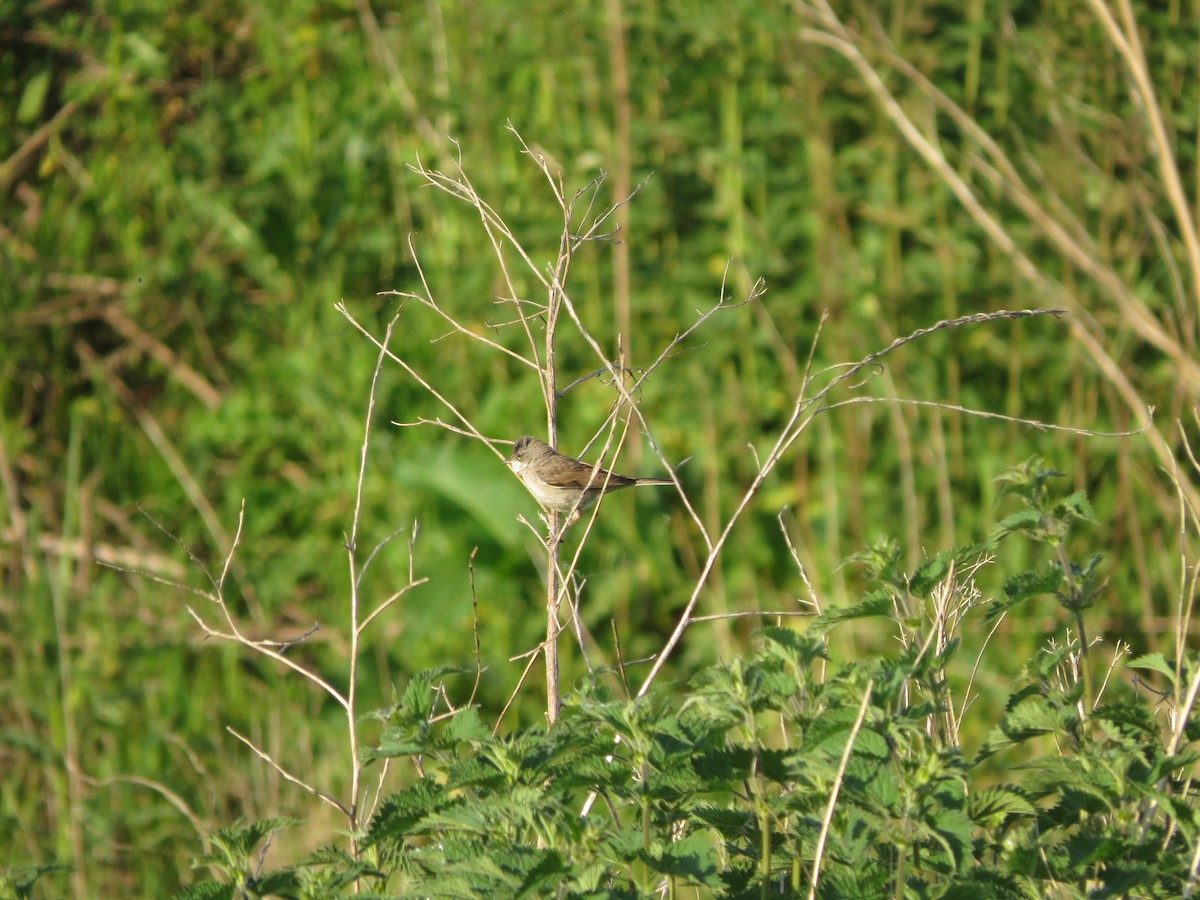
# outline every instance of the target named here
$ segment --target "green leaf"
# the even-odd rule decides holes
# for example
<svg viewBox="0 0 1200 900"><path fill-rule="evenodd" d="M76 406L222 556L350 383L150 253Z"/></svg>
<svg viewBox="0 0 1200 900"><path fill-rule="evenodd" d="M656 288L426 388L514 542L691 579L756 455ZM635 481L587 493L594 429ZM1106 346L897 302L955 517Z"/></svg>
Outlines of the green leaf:
<svg viewBox="0 0 1200 900"><path fill-rule="evenodd" d="M971 849L973 838L973 823L962 810L935 806L927 818L927 825L934 830L944 847L954 860L955 867L960 869L965 866L971 857Z"/></svg>
<svg viewBox="0 0 1200 900"><path fill-rule="evenodd" d="M843 797L850 800L856 800L869 809L898 814L901 810L902 793L900 780L892 767L885 762L886 757L859 755L857 740L855 750L846 768Z"/></svg>
<svg viewBox="0 0 1200 900"><path fill-rule="evenodd" d="M1157 741L1159 726L1151 710L1144 703L1125 702L1121 703L1107 703L1093 710L1091 714L1092 719L1109 722L1117 726L1120 732L1129 737L1146 739Z"/></svg>
<svg viewBox="0 0 1200 900"><path fill-rule="evenodd" d="M1028 894L1011 875L989 870L979 870L958 879L940 895L940 900L1025 900Z"/></svg>
<svg viewBox="0 0 1200 900"><path fill-rule="evenodd" d="M1072 708L1057 708L1039 698L1025 701L1010 711L1004 718L1002 726L1008 734L1026 737L1038 734L1064 734L1078 721L1078 712Z"/></svg>
<svg viewBox="0 0 1200 900"><path fill-rule="evenodd" d="M492 739L491 731L481 720L477 707L472 706L461 710L452 717L445 731L445 738L450 741L459 742L471 742L488 741Z"/></svg>
<svg viewBox="0 0 1200 900"><path fill-rule="evenodd" d="M571 870L561 854L553 850L544 850L538 853L535 864L526 868L524 878L516 895L518 897L540 897L551 896L558 892Z"/></svg>
<svg viewBox="0 0 1200 900"><path fill-rule="evenodd" d="M970 793L967 799L969 814L976 821L993 819L1002 820L1011 816L1036 816L1037 808L1018 790L1009 786L998 785Z"/></svg>
<svg viewBox="0 0 1200 900"><path fill-rule="evenodd" d="M415 719L423 721L431 717L438 695L436 685L444 678L449 675L473 673L473 669L460 666L442 665L414 673L405 688L400 701L400 711Z"/></svg>
<svg viewBox="0 0 1200 900"><path fill-rule="evenodd" d="M648 860L649 867L662 874L690 879L691 883L715 887L719 886L717 851L711 836L700 834L694 834L674 842L667 844L662 853L657 859Z"/></svg>
<svg viewBox="0 0 1200 900"><path fill-rule="evenodd" d="M1009 515L993 526L988 538L994 541L998 540L1010 534L1019 532L1028 533L1040 528L1043 520L1041 512L1031 509L1026 509Z"/></svg>
<svg viewBox="0 0 1200 900"><path fill-rule="evenodd" d="M900 545L894 538L884 537L865 549L847 558L847 563L860 563L865 565L867 577L898 587L903 585L903 577L899 567L900 555Z"/></svg>
<svg viewBox="0 0 1200 900"><path fill-rule="evenodd" d="M914 574L908 580L908 589L914 594L921 597L928 597L934 588L943 581L953 565L959 572L965 567L973 565L986 555L992 548L992 543L972 544L943 551L920 565Z"/></svg>
<svg viewBox="0 0 1200 900"><path fill-rule="evenodd" d="M450 797L443 786L429 779L423 779L386 798L368 826L363 846L373 846L385 841L399 843L409 836L418 832L417 824L423 824L426 817L450 804L462 801Z"/></svg>
<svg viewBox="0 0 1200 900"><path fill-rule="evenodd" d="M791 664L801 671L807 671L808 667L818 658L824 658L826 654L825 642L814 634L800 632L793 629L775 626L767 626L755 633L770 648L784 656Z"/></svg>
<svg viewBox="0 0 1200 900"><path fill-rule="evenodd" d="M1086 497L1085 493L1081 491L1076 491L1060 502L1056 507L1055 511L1058 517L1066 519L1076 518L1092 523L1097 523L1095 511Z"/></svg>
<svg viewBox="0 0 1200 900"><path fill-rule="evenodd" d="M224 884L214 881L205 881L192 885L186 886L174 895L174 900L233 900L236 886L232 884Z"/></svg>
<svg viewBox="0 0 1200 900"><path fill-rule="evenodd" d="M1007 600L1007 608L1029 598L1042 595L1055 593L1063 583L1063 571L1056 565L1052 564L1040 570L1023 572L1007 580L1004 585L1004 590Z"/></svg>
<svg viewBox="0 0 1200 900"><path fill-rule="evenodd" d="M275 817L257 821L243 826L237 825L217 830L212 837L212 841L226 853L231 861L240 861L247 859L259 842L275 831L301 824L299 819Z"/></svg>
<svg viewBox="0 0 1200 900"><path fill-rule="evenodd" d="M1126 664L1129 668L1154 670L1164 675L1173 686L1176 682L1176 671L1174 665L1158 650L1132 659Z"/></svg>
<svg viewBox="0 0 1200 900"><path fill-rule="evenodd" d="M813 620L810 626L817 633L821 633L842 622L869 617L891 617L894 613L893 597L885 591L879 590L869 594L862 600L850 606L827 611Z"/></svg>
<svg viewBox="0 0 1200 900"><path fill-rule="evenodd" d="M16 115L16 121L22 125L27 125L40 119L45 105L45 99L51 82L52 70L48 65L28 79L22 92Z"/></svg>
<svg viewBox="0 0 1200 900"><path fill-rule="evenodd" d="M387 728L380 737L379 746L374 748L365 746L360 748L360 760L364 765L375 760L420 754L428 748L428 741L423 728L418 726L405 725Z"/></svg>

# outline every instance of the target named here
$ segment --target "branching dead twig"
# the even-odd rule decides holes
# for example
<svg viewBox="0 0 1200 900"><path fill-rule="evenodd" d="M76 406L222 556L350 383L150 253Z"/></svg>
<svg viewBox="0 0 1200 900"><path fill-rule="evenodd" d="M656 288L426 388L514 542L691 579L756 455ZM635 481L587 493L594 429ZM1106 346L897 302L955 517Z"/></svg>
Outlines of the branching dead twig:
<svg viewBox="0 0 1200 900"><path fill-rule="evenodd" d="M893 341L887 346L848 366L825 386L810 397L805 394L813 377L807 371L789 418L778 434L770 452L760 464L757 474L741 498L712 547L687 603L677 622L676 627L657 657L654 665L638 692L638 697L644 696L683 636L694 613L695 608L720 555L734 527L777 464L806 429L815 416L828 410L827 399L832 391L898 349L920 338L945 329L1000 320L1062 314L1062 310L1034 309L974 314L941 321Z"/></svg>
<svg viewBox="0 0 1200 900"><path fill-rule="evenodd" d="M458 159L451 174L427 168L419 160L411 169L429 184L474 207L490 240L507 288L501 302L512 305L517 317L509 324L521 327L528 349L521 353L466 326L461 319L440 305L423 268L417 264L423 292L394 294L418 302L447 324L451 331L537 371L547 417L548 444L557 447L558 403L577 381L563 391L558 388L555 350L560 314L564 308L574 327L596 354L603 366L589 377L608 372L618 395L606 421L594 434L608 434L599 459L604 460L614 445L617 456L626 438L629 419L617 438L614 430L624 409L631 409L672 478L683 503L710 551L713 541L670 465L666 462L633 395L677 347L718 311L741 305L728 302L723 284L719 301L667 344L649 366L635 368L609 358L583 324L566 289L573 254L587 241L612 239L618 230L608 226L619 210L632 200L641 186L606 209L596 211L597 192L605 179L600 175L570 197L544 156L533 150L510 125L523 150L544 175L562 215L562 229L556 258L543 271L497 211L479 195ZM558 513L547 515L547 538L539 540L547 554L546 637L539 649L546 654L548 722L557 718L557 641L562 628L558 615L571 590L574 573L596 517L594 512L582 533L573 558L564 566L559 557L562 536ZM495 445L455 406L410 365L392 356L412 378L454 415L455 424L422 417L412 424L432 424L485 442L498 454ZM546 292L546 303L535 303L519 296L508 260L509 254L522 262L524 269ZM755 300L763 289L761 281L744 303ZM534 316L543 320L541 335L531 326ZM338 310L366 333L341 303ZM626 384L624 372L637 371L633 384ZM416 247L410 240L410 248L416 258Z"/></svg>
<svg viewBox="0 0 1200 900"><path fill-rule="evenodd" d="M231 727L227 726L226 731L245 744L253 752L272 767L286 780L295 784L337 810L347 817L352 819L351 810L344 805L334 797L315 788L290 772L259 747L252 741Z"/></svg>
<svg viewBox="0 0 1200 900"><path fill-rule="evenodd" d="M401 533L397 530L375 546L360 564L358 547L363 520L365 483L379 383L385 360L391 357L388 346L399 318L399 312L388 325L382 340L376 342L379 352L370 386L364 424L351 526L346 545L350 595L349 672L347 690L343 692L315 670L297 662L285 654L287 650L304 640L317 630L315 626L298 639L285 642L249 638L238 624L225 599L225 586L243 536L246 512L243 500L237 528L218 575L214 577L205 572L213 588L212 592L194 592L216 605L226 629L215 628L190 605L187 610L206 635L239 644L292 670L333 698L346 714L348 761L351 769L349 801L344 802L306 782L233 728L227 730L277 771L282 777L322 800L346 817L352 853L357 856L359 830L362 822L364 793L362 787L363 764L358 753L358 670L363 636L368 626L398 601L427 580L414 575L414 547L418 532L417 525L413 525L409 542L408 583L378 604L363 617L361 592L364 575L379 552ZM199 565L199 561L189 552L189 556Z"/></svg>

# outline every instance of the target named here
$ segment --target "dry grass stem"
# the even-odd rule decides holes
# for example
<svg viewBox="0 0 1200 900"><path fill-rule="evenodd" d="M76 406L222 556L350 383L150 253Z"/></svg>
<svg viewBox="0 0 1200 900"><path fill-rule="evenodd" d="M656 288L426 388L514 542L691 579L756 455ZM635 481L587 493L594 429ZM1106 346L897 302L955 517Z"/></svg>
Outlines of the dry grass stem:
<svg viewBox="0 0 1200 900"><path fill-rule="evenodd" d="M1143 49L1132 6L1128 0L1118 0L1123 24L1118 25L1104 0L1088 0L1089 5L1095 13L1112 43L1123 59L1151 133L1151 144L1158 162L1160 178L1183 238L1191 271L1200 274L1200 242L1191 205L1188 201L1164 119L1162 108L1157 98ZM1200 281L1193 279L1194 302L1200 310Z"/></svg>
<svg viewBox="0 0 1200 900"><path fill-rule="evenodd" d="M843 781L855 740L864 722L873 691L873 680L869 680L865 689L858 713L847 739L822 820L822 823L815 848L810 881L809 900L814 900L819 882L824 850L841 786Z"/></svg>
<svg viewBox="0 0 1200 900"><path fill-rule="evenodd" d="M844 24L826 0L795 4L816 26L800 29L802 38L840 53L852 66L900 133L952 192L990 240L1010 258L1019 273L1041 291L1068 304L1073 314L1070 324L1072 334L1133 415L1140 416L1149 405L1106 347L1103 330L1081 301L1061 283L1039 268L943 153L932 125L926 133L908 116L865 50L874 50L949 117L984 155L968 162L1004 190L1022 210L1027 219L1111 298L1123 324L1162 352L1177 366L1180 380L1190 398L1200 397L1200 364L1187 346L1136 296L1123 278L1103 261L1092 240L1069 217L1064 226L1023 180L996 142L974 120L892 49L881 29L874 46ZM1196 240L1194 219L1183 195L1161 112L1148 76L1130 5L1122 0L1123 24L1119 26L1102 0L1088 0L1125 63L1141 107L1147 118L1163 188L1183 233L1195 296L1200 304L1200 245ZM1163 467L1169 469L1174 452L1165 435L1153 427L1147 431L1151 446ZM1191 483L1183 486L1193 504L1200 504L1200 494ZM1191 314L1181 321L1195 320Z"/></svg>
<svg viewBox="0 0 1200 900"><path fill-rule="evenodd" d="M1032 428L1036 430L1061 432L1085 437L1108 438L1134 437L1146 434L1152 427L1154 408L1146 409L1146 422L1135 429L1126 431L1102 431L1058 424L997 413L942 402L896 397L857 397L831 403L825 409L829 411L839 408L863 404L880 404L928 408L957 413L977 418L1004 421Z"/></svg>
<svg viewBox="0 0 1200 900"><path fill-rule="evenodd" d="M543 647L540 645L528 654L528 661L506 703L497 718L492 730L493 736L499 733L500 728L508 712L518 697L525 682L542 651Z"/></svg>

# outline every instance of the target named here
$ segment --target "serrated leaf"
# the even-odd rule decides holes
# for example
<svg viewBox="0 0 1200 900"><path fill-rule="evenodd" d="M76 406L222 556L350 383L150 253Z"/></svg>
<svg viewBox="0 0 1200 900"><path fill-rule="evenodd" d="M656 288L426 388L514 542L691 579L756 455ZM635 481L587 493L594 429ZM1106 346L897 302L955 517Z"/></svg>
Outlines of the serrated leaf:
<svg viewBox="0 0 1200 900"><path fill-rule="evenodd" d="M802 633L793 629L775 626L768 626L761 629L756 633L768 646L780 652L787 657L789 661L803 669L816 659L824 657L826 653L824 642L814 635L806 632Z"/></svg>
<svg viewBox="0 0 1200 900"><path fill-rule="evenodd" d="M1157 740L1158 725L1150 709L1143 703L1112 703L1103 705L1092 711L1091 718L1109 722L1117 726L1122 733L1128 736L1146 738Z"/></svg>
<svg viewBox="0 0 1200 900"><path fill-rule="evenodd" d="M956 878L954 883L940 895L940 900L1025 900L1029 894L1021 889L1017 880L1008 875L998 872L984 870L972 872L961 878Z"/></svg>
<svg viewBox="0 0 1200 900"><path fill-rule="evenodd" d="M410 678L401 697L400 710L415 719L423 721L429 718L439 695L435 687L440 680L449 675L462 674L473 671L461 666L443 665L416 672Z"/></svg>
<svg viewBox="0 0 1200 900"><path fill-rule="evenodd" d="M184 887L173 895L175 900L233 900L235 888L234 884L223 884L213 881L206 881Z"/></svg>
<svg viewBox="0 0 1200 900"><path fill-rule="evenodd" d="M1011 815L1032 816L1037 815L1037 809L1025 796L1010 788L1003 786L995 786L968 794L967 802L969 813L972 819L977 820L994 817L1003 818Z"/></svg>
<svg viewBox="0 0 1200 900"><path fill-rule="evenodd" d="M962 810L940 807L934 809L927 818L927 824L937 835L954 860L956 868L961 867L969 860L973 837L973 823Z"/></svg>
<svg viewBox="0 0 1200 900"><path fill-rule="evenodd" d="M212 836L212 842L238 859L252 852L259 842L275 831L300 824L298 819L282 817L274 817L257 821L244 826L240 825L219 829Z"/></svg>
<svg viewBox="0 0 1200 900"><path fill-rule="evenodd" d="M1032 531L1042 526L1042 516L1037 510L1027 509L1009 515L993 526L988 538L994 541L1016 532Z"/></svg>
<svg viewBox="0 0 1200 900"><path fill-rule="evenodd" d="M960 572L964 566L973 565L990 550L990 542L951 548L938 554L920 565L908 581L908 588L914 594L921 597L928 597L933 589L944 580L953 563Z"/></svg>
<svg viewBox="0 0 1200 900"><path fill-rule="evenodd" d="M895 771L879 758L858 756L856 743L855 753L846 767L843 795L846 799L858 802L881 811L896 812L899 808L902 795Z"/></svg>
<svg viewBox="0 0 1200 900"><path fill-rule="evenodd" d="M882 590L872 592L859 602L847 607L830 610L815 618L809 628L821 633L839 623L855 619L871 617L891 617L895 611L891 595Z"/></svg>
<svg viewBox="0 0 1200 900"><path fill-rule="evenodd" d="M740 839L752 833L755 822L753 814L744 809L733 809L707 804L695 807L692 811L692 816L699 821L709 826L729 840L736 838Z"/></svg>
<svg viewBox="0 0 1200 900"><path fill-rule="evenodd" d="M1011 605L1032 597L1056 592L1063 582L1063 572L1057 565L1051 565L1043 569L1023 572L1007 580L1004 585L1004 592Z"/></svg>
<svg viewBox="0 0 1200 900"><path fill-rule="evenodd" d="M889 583L898 583L900 551L899 543L893 538L883 537L870 546L849 557L846 563L860 563L865 565L868 577Z"/></svg>
<svg viewBox="0 0 1200 900"><path fill-rule="evenodd" d="M1056 511L1064 517L1068 516L1081 519L1094 524L1097 520L1095 512L1083 491L1076 491L1060 502Z"/></svg>
<svg viewBox="0 0 1200 900"><path fill-rule="evenodd" d="M265 874L251 880L248 888L254 895L266 897L276 896L288 898L297 897L300 882L295 872L286 869Z"/></svg>
<svg viewBox="0 0 1200 900"><path fill-rule="evenodd" d="M667 844L658 858L646 860L650 868L664 875L687 878L693 883L714 887L719 886L716 848L712 839L706 835L693 834L678 841Z"/></svg>
<svg viewBox="0 0 1200 900"><path fill-rule="evenodd" d="M524 879L516 896L521 897L529 896L542 897L554 895L562 885L564 878L570 871L562 855L554 850L544 850L539 852L535 863L525 869Z"/></svg>
<svg viewBox="0 0 1200 900"><path fill-rule="evenodd" d="M1126 664L1129 668L1152 670L1165 675L1173 686L1176 682L1176 673L1174 665L1161 652L1155 651L1135 658Z"/></svg>
<svg viewBox="0 0 1200 900"><path fill-rule="evenodd" d="M492 740L491 730L483 723L479 715L477 707L472 706L461 710L453 716L445 731L445 736L447 740L458 742L476 742Z"/></svg>
<svg viewBox="0 0 1200 900"><path fill-rule="evenodd" d="M448 804L462 802L449 796L443 786L428 779L423 779L393 794L383 801L378 811L368 825L364 846L376 845L385 840L390 840L398 843L418 830L418 826L433 812L443 808Z"/></svg>
<svg viewBox="0 0 1200 900"><path fill-rule="evenodd" d="M1078 713L1072 709L1056 708L1040 699L1031 699L1016 706L1005 717L1002 726L1007 733L1025 737L1041 734L1065 734L1077 720Z"/></svg>
<svg viewBox="0 0 1200 900"><path fill-rule="evenodd" d="M425 751L429 742L420 727L406 726L388 728L381 734L378 747L360 747L360 761L364 764L380 759L419 754Z"/></svg>

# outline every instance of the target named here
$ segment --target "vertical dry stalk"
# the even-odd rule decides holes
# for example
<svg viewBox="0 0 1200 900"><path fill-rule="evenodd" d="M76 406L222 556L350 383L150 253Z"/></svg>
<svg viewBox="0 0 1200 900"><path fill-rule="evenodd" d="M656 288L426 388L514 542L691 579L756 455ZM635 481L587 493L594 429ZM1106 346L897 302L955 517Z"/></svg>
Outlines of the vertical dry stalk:
<svg viewBox="0 0 1200 900"><path fill-rule="evenodd" d="M1179 596L1175 619L1175 658L1174 663L1176 675L1173 699L1174 718L1171 735L1167 748L1168 755L1174 756L1184 742L1186 729L1200 695L1200 670L1184 682L1187 669L1188 636L1200 579L1200 561L1192 548L1197 537L1200 537L1200 510L1188 503L1182 489L1183 479L1177 469L1171 474L1178 491L1179 507L1180 574L1178 589ZM1194 473L1200 477L1200 464L1180 423L1181 439Z"/></svg>
<svg viewBox="0 0 1200 900"><path fill-rule="evenodd" d="M611 447L615 457L625 441L625 431L615 439L617 424L624 418L624 430L635 420L666 469L672 469L654 439L651 427L636 404L635 394L680 344L717 312L740 305L725 300L724 286L717 302L668 342L651 364L638 368L638 378L628 379L620 340L618 361L611 359L585 325L566 288L573 256L587 242L609 239L615 215L640 191L640 185L609 208L595 209L603 175L569 197L559 176L552 172L546 158L532 150L513 129L522 149L544 175L563 219L555 260L547 267L538 263L497 211L479 194L459 161L451 173L426 168L419 162L411 169L429 184L475 208L490 243L506 288L498 303L511 307L515 317L505 325L518 328L526 346L521 352L469 328L438 302L410 240L422 285L421 293L383 292L415 300L447 323L456 334L510 358L537 373L547 422L548 443L557 449L559 400L575 386L598 374L608 374L617 396L605 422L597 428L594 435L607 434L599 460L605 460ZM586 525L573 558L569 562L562 560L562 515L551 511L547 516L548 533L543 543L547 558L546 639L537 651L545 654L547 693L546 715L550 725L557 719L560 705L558 643L562 628L559 612L571 589L573 576L595 517ZM484 442L500 457L494 441L484 436L482 430L407 361L389 351L341 306L348 319L455 417L455 423L423 419L406 425L436 425ZM563 312L575 332L594 353L601 368L560 389L557 350ZM525 274L547 293L544 302L520 296L509 258L518 259ZM680 499L710 553L715 542L674 476ZM760 281L742 304L756 299L763 289ZM545 326L540 336L536 324Z"/></svg>
<svg viewBox="0 0 1200 900"><path fill-rule="evenodd" d="M333 681L285 655L287 648L308 638L316 628L295 641L283 642L252 638L245 634L234 618L225 598L225 585L241 541L245 515L244 502L235 535L220 574L209 578L213 591L201 595L215 606L225 625L224 630L214 627L192 607L187 610L207 636L237 643L290 669L333 698L346 714L347 760L350 767L350 796L342 800L308 783L246 737L231 729L226 729L289 781L309 792L341 813L346 819L351 852L357 859L358 849L357 838L365 817L362 811L362 784L363 764L359 756L358 722L362 714L358 707L359 666L363 634L370 623L427 579L415 578L410 541L409 582L365 614L361 594L362 580L377 553L400 533L394 533L378 545L362 561L359 550L359 537L362 524L363 496L378 385L384 362L390 356L387 347L399 316L392 320L379 344L380 350L371 384L365 418L353 518L346 546L348 559L350 618L348 684L345 692L334 686Z"/></svg>
<svg viewBox="0 0 1200 900"><path fill-rule="evenodd" d="M824 851L841 786L843 781L856 738L866 717L873 691L873 680L869 680L866 686L857 716L848 736L827 804L815 849L808 898L812 900L816 897Z"/></svg>
<svg viewBox="0 0 1200 900"><path fill-rule="evenodd" d="M603 178L599 178L569 197L559 176L551 172L547 159L531 150L514 130L523 149L545 177L562 215L562 226L555 260L544 271L497 211L481 197L459 162L451 174L416 165L412 169L427 182L475 208L492 247L507 289L500 303L514 307L515 319L507 324L518 326L528 347L520 353L490 338L475 333L439 304L418 260L423 289L421 293L385 292L414 299L449 323L454 331L495 351L501 352L537 372L546 418L547 443L558 449L558 405L565 391L560 390L557 351L561 313L566 307L575 326L585 333L566 291L573 256L587 242L605 238L602 230L629 197L605 210L593 212ZM539 650L544 654L546 670L546 717L550 726L558 719L560 703L558 641L562 630L559 613L568 591L578 554L564 570L561 557L563 516L551 510L546 516L546 638ZM459 424L452 427L438 420L412 424L437 424L482 440L497 453L494 442L484 437L481 430L409 364L392 356L412 377L455 416ZM508 261L508 255L514 252L526 271L547 293L544 303L521 297ZM601 354L605 370L615 374L619 368ZM545 328L540 337L536 324L539 319ZM581 200L587 201L581 213L577 206ZM582 231L574 230L582 219ZM633 401L626 390L624 400ZM598 346L585 334L590 345Z"/></svg>
<svg viewBox="0 0 1200 900"><path fill-rule="evenodd" d="M1180 389L1194 400L1200 397L1200 366L1191 350L1193 337L1153 311L1097 246L1063 200L1044 182L1031 186L994 138L972 117L896 51L882 32L869 38L849 27L827 0L795 3L797 10L813 24L799 31L803 40L832 49L848 61L898 132L955 196L991 243L1011 260L1018 273L1044 295L1071 310L1070 331L1134 417L1141 418L1149 405L1123 366L1112 355L1107 331L1077 292L1038 265L980 190L975 189L962 172L977 171L1018 208L1026 221L1094 285L1115 311L1109 317L1166 356L1177 369ZM1173 148L1163 123L1166 117L1152 86L1129 0L1118 0L1121 22L1114 18L1104 0L1087 0L1109 40L1125 65L1132 91L1147 122L1149 144L1159 164L1160 184L1183 237L1183 263L1196 304L1200 304L1200 248L1194 217L1184 195ZM936 121L923 127L910 116L888 83L885 68L898 74L962 133L961 162L949 158ZM1149 429L1150 446L1165 469L1171 469L1177 448L1159 427ZM1191 504L1200 507L1200 492L1192 482L1181 485ZM1179 267L1168 244L1162 241L1164 264L1173 272Z"/></svg>

